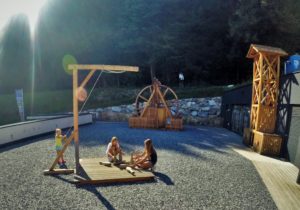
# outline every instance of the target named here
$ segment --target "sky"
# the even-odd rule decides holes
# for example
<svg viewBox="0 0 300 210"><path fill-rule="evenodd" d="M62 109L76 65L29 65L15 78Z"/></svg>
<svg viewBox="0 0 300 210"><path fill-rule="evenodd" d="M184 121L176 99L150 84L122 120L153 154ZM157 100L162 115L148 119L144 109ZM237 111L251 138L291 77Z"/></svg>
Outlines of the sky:
<svg viewBox="0 0 300 210"><path fill-rule="evenodd" d="M10 20L14 15L21 14L25 14L28 18L30 23L31 31L33 33L34 29L39 13L40 10L44 4L45 4L46 0L0 0L0 31L2 31L5 26Z"/></svg>

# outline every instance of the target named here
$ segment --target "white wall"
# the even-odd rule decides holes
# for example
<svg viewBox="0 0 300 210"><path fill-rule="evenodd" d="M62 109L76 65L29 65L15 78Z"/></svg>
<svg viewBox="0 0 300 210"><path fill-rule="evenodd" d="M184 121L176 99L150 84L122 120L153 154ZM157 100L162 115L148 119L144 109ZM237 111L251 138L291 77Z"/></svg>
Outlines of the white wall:
<svg viewBox="0 0 300 210"><path fill-rule="evenodd" d="M31 121L22 123L18 123L4 126L0 126L0 145L12 142L26 138L46 133L52 132L54 133L56 128L60 128L62 129L72 127L73 123L73 117L71 116L69 117L63 117L54 119L40 120ZM79 125L83 125L85 124L92 123L92 116L91 114L87 114L85 115L80 115L79 118Z"/></svg>

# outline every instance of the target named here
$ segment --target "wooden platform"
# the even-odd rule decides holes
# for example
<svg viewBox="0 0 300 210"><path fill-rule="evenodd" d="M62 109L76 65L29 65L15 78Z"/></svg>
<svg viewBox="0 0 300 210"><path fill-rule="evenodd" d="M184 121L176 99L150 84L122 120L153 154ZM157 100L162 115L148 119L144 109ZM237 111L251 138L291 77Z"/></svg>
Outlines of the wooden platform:
<svg viewBox="0 0 300 210"><path fill-rule="evenodd" d="M291 209L299 209L300 203L300 185L297 184L296 181L299 169L291 163L272 158L266 156L260 155L252 151L248 148L232 148L237 152L243 156L248 159L253 163L271 195L279 210Z"/></svg>
<svg viewBox="0 0 300 210"><path fill-rule="evenodd" d="M143 170L133 170L135 171L135 175L128 173L125 169L121 169L116 166L112 165L111 167L100 165L100 161L106 162L108 158L103 158L81 159L80 160L80 164L83 170L84 174L83 179L77 177L79 183L86 184L84 183L90 184L107 183L128 182L145 181L152 180L154 179L154 175L152 172ZM129 157L124 157L124 160L129 161Z"/></svg>

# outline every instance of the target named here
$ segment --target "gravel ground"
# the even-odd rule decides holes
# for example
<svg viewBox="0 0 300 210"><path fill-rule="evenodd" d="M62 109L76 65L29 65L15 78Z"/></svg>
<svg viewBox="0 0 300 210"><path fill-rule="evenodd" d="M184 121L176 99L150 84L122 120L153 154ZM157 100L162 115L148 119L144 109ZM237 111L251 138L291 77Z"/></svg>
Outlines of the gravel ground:
<svg viewBox="0 0 300 210"><path fill-rule="evenodd" d="M1 170L0 183L0 209L118 209L277 209L275 204L266 188L251 162L230 149L230 145L239 145L242 140L239 136L224 129L205 127L190 127L186 126L184 132L135 129L129 129L126 123L109 123L97 122L96 124L80 127L80 154L81 158L104 156L106 144L113 135L118 136L125 152L143 148L143 142L145 138L152 138L158 153L158 161L155 174L157 179L152 182L143 182L131 184L89 185L79 187L68 182L73 179L72 175L44 176L41 171L48 168L55 157L54 144L54 135L33 139L26 142L0 148L0 166ZM66 152L65 157L70 167L74 167L74 147L70 146Z"/></svg>

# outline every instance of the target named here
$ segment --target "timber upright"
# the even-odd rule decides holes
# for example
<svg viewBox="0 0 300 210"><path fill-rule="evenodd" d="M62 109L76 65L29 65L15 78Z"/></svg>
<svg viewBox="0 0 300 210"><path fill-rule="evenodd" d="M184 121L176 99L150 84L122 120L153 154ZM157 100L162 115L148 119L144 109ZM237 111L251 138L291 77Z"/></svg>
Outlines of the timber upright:
<svg viewBox="0 0 300 210"><path fill-rule="evenodd" d="M288 55L285 51L279 48L252 44L247 54L247 58L254 58L253 67L252 100L250 122L250 128L246 128L244 132L244 143L247 145L252 146L255 151L261 154L278 156L280 154L282 142L282 137L274 133L277 115L277 109L279 88L280 68L280 57Z"/></svg>

